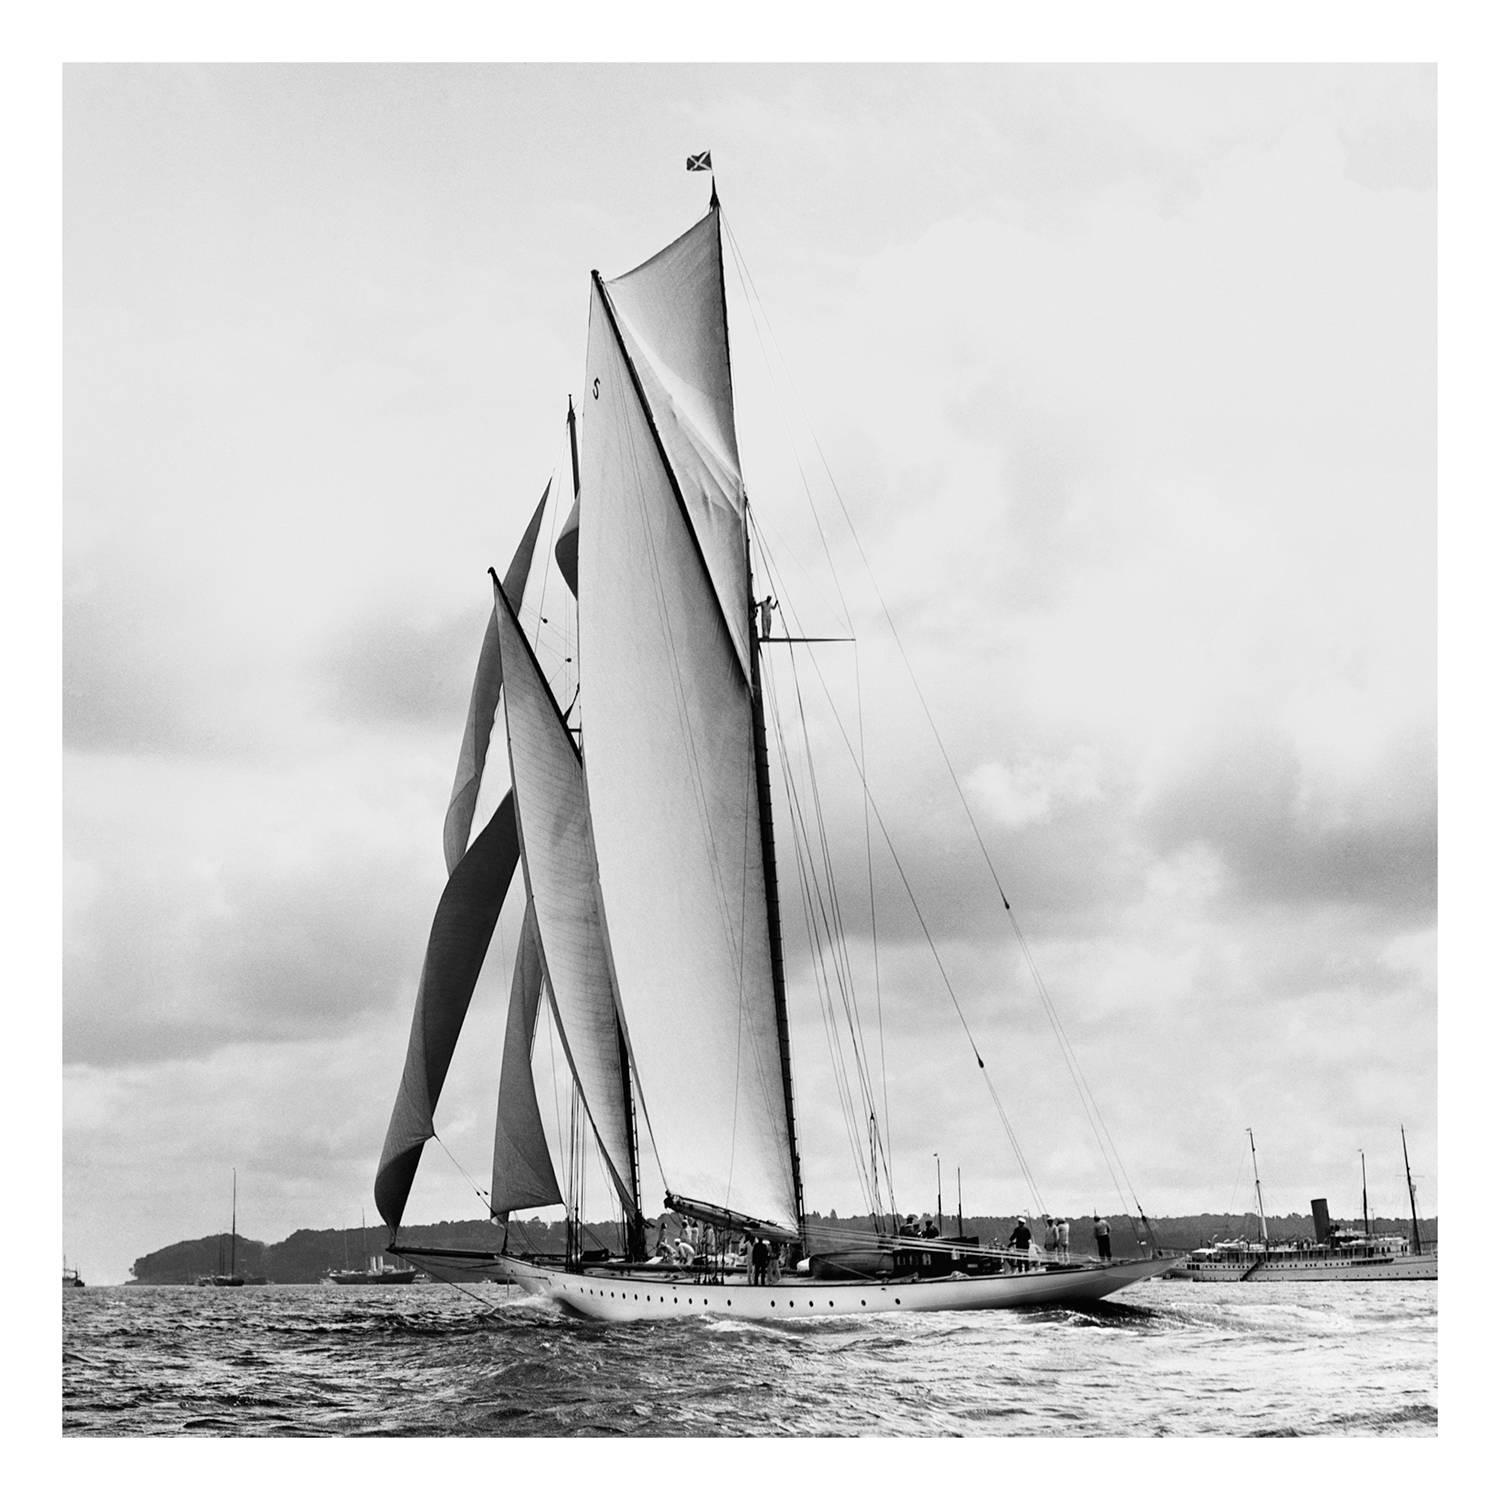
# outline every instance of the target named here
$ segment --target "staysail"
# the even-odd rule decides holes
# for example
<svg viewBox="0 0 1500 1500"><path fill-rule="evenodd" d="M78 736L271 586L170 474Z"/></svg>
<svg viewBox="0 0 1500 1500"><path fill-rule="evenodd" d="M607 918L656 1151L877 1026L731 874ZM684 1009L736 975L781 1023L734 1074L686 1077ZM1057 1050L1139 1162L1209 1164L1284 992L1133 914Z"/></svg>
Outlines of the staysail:
<svg viewBox="0 0 1500 1500"><path fill-rule="evenodd" d="M595 275L582 432L579 558L579 640L584 689L584 766L609 942L630 1049L652 1138L670 1193L799 1231L789 1100L782 1073L754 746L745 525L734 441L715 210L666 251L608 287Z"/></svg>
<svg viewBox="0 0 1500 1500"><path fill-rule="evenodd" d="M542 965L534 908L528 903L516 959L502 1056L492 1172L491 1215L498 1217L517 1209L560 1203L563 1198L542 1128L531 1064L534 1035L542 985Z"/></svg>
<svg viewBox="0 0 1500 1500"><path fill-rule="evenodd" d="M506 681L505 718L525 880L535 915L542 964L565 1053L622 1205L632 1212L639 1209L619 1017L594 875L595 857L578 752L506 598L497 583L495 617Z"/></svg>

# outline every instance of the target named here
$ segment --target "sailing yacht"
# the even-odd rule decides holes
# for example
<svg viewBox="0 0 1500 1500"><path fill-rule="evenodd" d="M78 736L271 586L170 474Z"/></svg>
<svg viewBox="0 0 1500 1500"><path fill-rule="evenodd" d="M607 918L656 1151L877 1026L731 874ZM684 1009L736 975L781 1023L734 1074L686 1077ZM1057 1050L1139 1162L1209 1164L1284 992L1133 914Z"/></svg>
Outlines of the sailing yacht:
<svg viewBox="0 0 1500 1500"><path fill-rule="evenodd" d="M236 1288L247 1286L265 1286L268 1280L267 1276L242 1273L237 1265L237 1168L232 1174L232 1204L228 1264L227 1271L224 1264L223 1243L221 1238L219 1249L219 1265L215 1272L198 1275L195 1285L207 1287Z"/></svg>
<svg viewBox="0 0 1500 1500"><path fill-rule="evenodd" d="M545 490L503 579L491 570L492 602L443 837L449 878L433 920L403 1073L374 1184L394 1252L442 1280L492 1276L597 1320L654 1320L715 1313L773 1321L882 1312L1021 1307L1099 1299L1167 1268L1168 1259L1043 1256L956 1240L903 1241L894 1204L878 1191L884 1149L874 1108L868 1112L875 1191L867 1240L841 1254L814 1253L809 1237L796 1116L766 704L767 656L805 642L776 629L776 600L751 574L752 536L736 431L725 294L722 208L715 188L700 220L638 267L608 281L593 272L581 411L567 403L574 496L552 555L576 606L578 692L556 695L522 616L549 497ZM401 1222L476 981L518 866L521 921L504 1038L489 1204L499 1242L492 1252L403 1243ZM572 1124L556 1158L542 1126L531 1059L543 998L575 1092ZM586 1147L620 1207L620 1245L585 1249L574 1191ZM551 1204L566 1207L569 1248L558 1256L511 1248L510 1215ZM509 790L471 842L480 782L493 767L492 724L508 762ZM647 1206L647 1167L664 1190L660 1216Z"/></svg>

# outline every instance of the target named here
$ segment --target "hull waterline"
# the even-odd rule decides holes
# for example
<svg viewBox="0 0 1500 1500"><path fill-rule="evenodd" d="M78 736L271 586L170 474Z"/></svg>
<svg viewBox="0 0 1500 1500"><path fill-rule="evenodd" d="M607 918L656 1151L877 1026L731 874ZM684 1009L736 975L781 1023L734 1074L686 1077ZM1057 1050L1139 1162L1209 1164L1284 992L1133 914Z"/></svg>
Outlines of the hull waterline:
<svg viewBox="0 0 1500 1500"><path fill-rule="evenodd" d="M1164 1259L1082 1263L1075 1266L1002 1274L880 1281L840 1281L788 1278L775 1285L757 1286L733 1279L712 1285L694 1280L692 1273L652 1275L622 1273L603 1268L593 1272L557 1269L499 1255L496 1259L512 1281L531 1294L547 1296L569 1312L599 1321L650 1321L715 1314L770 1322L900 1312L968 1311L1047 1306L1100 1300L1135 1282L1163 1274L1175 1262Z"/></svg>

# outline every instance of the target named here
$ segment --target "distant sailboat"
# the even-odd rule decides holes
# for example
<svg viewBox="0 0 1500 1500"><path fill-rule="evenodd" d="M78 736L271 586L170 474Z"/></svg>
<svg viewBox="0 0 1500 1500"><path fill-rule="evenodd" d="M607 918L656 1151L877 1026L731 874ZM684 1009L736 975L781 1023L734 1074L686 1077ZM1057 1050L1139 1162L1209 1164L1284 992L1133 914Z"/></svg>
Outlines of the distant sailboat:
<svg viewBox="0 0 1500 1500"><path fill-rule="evenodd" d="M720 203L714 191L707 214L653 258L610 282L593 273L583 420L568 406L574 503L554 553L576 605L582 729L555 697L519 617L547 495L534 513L504 580L492 573L493 601L444 837L449 879L432 926L404 1074L376 1177L375 1197L400 1255L438 1277L492 1273L595 1319L660 1319L717 1311L767 1320L894 1311L1023 1307L1097 1299L1166 1269L1164 1259L1045 1256L961 1240L908 1240L878 1184L885 1153L872 1105L853 1130L870 1135L872 1228L859 1253L814 1254L803 1199L772 806L764 651L809 638L773 634L775 601L752 580L749 510L740 472L726 319ZM523 871L525 906L500 1070L490 1210L499 1221L521 1208L566 1204L569 1247L563 1256L402 1245L397 1233L476 979L518 862ZM530 1057L543 992L577 1093L565 1170L560 1174L542 1129ZM576 1191L583 1142L590 1140L621 1210L623 1254L582 1250ZM511 788L472 844L468 841L502 685ZM671 1260L648 1247L641 1154L649 1148L666 1189L666 1214L683 1233Z"/></svg>
<svg viewBox="0 0 1500 1500"><path fill-rule="evenodd" d="M246 1285L266 1285L265 1276L247 1276L240 1273L237 1267L237 1168L232 1175L232 1208L229 1244L228 1269L224 1269L221 1240L220 1264L216 1271L198 1276L195 1283L200 1286L219 1287L242 1287Z"/></svg>

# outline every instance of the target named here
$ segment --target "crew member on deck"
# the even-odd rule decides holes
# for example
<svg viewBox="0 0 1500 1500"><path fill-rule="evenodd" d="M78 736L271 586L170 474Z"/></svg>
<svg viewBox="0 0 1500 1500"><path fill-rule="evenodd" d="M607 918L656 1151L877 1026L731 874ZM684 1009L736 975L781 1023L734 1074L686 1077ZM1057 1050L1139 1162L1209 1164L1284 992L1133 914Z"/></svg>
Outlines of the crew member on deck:
<svg viewBox="0 0 1500 1500"><path fill-rule="evenodd" d="M766 1285L766 1269L769 1259L769 1248L765 1240L756 1237L753 1245L751 1254L752 1274L752 1284L762 1286Z"/></svg>

